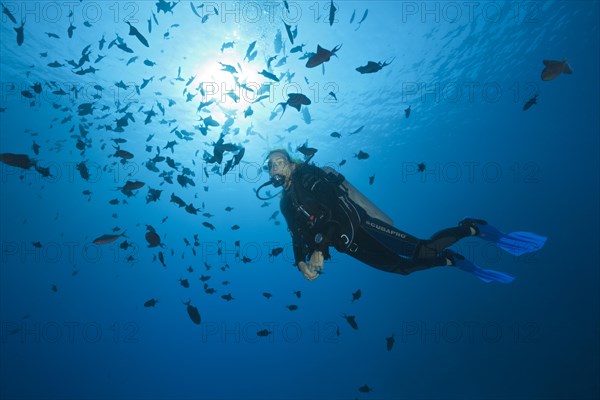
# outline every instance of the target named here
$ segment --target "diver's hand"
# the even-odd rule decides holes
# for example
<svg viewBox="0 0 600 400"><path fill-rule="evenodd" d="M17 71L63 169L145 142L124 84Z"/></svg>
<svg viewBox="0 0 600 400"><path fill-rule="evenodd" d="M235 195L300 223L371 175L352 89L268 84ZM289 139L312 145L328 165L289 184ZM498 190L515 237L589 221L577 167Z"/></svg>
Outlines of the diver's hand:
<svg viewBox="0 0 600 400"><path fill-rule="evenodd" d="M324 264L324 257L322 252L320 251L314 251L311 256L309 261L311 266L315 271L319 272L323 270Z"/></svg>
<svg viewBox="0 0 600 400"><path fill-rule="evenodd" d="M302 261L298 262L298 267L303 274L304 277L309 280L315 280L318 276L318 274L311 265L308 264Z"/></svg>

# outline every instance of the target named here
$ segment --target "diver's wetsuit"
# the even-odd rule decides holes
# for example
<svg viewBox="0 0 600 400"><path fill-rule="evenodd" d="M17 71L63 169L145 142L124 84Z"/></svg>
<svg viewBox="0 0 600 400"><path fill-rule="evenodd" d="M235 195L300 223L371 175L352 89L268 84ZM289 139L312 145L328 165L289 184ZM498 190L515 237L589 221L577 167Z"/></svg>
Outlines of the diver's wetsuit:
<svg viewBox="0 0 600 400"><path fill-rule="evenodd" d="M428 240L422 240L405 233L378 219L370 217L365 210L351 200L340 186L345 177L329 173L313 165L305 164L298 164L291 177L291 186L283 192L280 205L292 237L295 262L306 261L313 251L321 251L326 259L330 258L328 247L333 246L339 251L345 253L362 262L382 270L406 275L416 271L447 264L446 248L463 238L471 235L470 227L466 226L445 229L435 234Z"/></svg>

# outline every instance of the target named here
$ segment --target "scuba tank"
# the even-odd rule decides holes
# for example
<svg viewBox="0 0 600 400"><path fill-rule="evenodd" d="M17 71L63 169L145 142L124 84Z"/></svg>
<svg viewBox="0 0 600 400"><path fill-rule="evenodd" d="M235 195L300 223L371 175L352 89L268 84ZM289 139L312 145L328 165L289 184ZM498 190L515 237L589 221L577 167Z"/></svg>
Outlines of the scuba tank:
<svg viewBox="0 0 600 400"><path fill-rule="evenodd" d="M333 176L332 181L339 182L339 186L353 202L365 210L369 217L380 220L390 225L394 225L392 219L381 210L349 182L346 180L344 176L330 167L324 167L323 170L328 174Z"/></svg>

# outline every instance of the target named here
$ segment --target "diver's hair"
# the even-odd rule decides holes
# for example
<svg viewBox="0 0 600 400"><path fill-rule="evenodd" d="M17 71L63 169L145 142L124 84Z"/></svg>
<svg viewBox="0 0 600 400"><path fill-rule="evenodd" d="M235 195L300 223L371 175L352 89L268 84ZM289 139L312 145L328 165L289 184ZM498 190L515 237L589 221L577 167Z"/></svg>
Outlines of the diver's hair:
<svg viewBox="0 0 600 400"><path fill-rule="evenodd" d="M272 154L276 153L280 153L284 155L286 158L288 162L298 164L302 161L292 158L286 149L275 149L270 151L269 151L265 159L265 160L269 158Z"/></svg>

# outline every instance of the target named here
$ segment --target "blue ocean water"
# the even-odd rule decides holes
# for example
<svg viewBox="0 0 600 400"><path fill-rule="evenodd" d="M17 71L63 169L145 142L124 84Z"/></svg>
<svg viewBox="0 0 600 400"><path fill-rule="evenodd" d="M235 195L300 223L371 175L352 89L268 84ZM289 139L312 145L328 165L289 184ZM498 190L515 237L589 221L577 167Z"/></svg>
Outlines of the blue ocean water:
<svg viewBox="0 0 600 400"><path fill-rule="evenodd" d="M0 153L26 154L40 171L1 164L0 391L1 399L389 399L472 398L589 399L600 396L599 244L599 1L489 2L338 1L330 24L331 2L182 2L148 1L3 2L0 29ZM479 239L463 240L454 247L481 266L516 275L512 284L485 283L455 268L435 268L405 276L382 272L335 252L317 281L306 281L294 266L290 238L276 198L265 203L254 192L268 177L262 166L268 151L283 147L302 160L298 146L318 148L312 163L335 168L392 218L398 228L424 239L469 215L486 219L505 231L532 231L549 237L542 251L516 258ZM573 73L542 81L543 60L567 59ZM307 60L318 48L340 50L321 66L306 68ZM303 93L311 105L280 107L289 93ZM227 144L221 164L213 160L215 144L222 137ZM162 246L148 247L148 225L157 232ZM383 69L364 75L355 70L371 61ZM93 242L104 234L126 234L106 245ZM121 191L127 181L145 182L141 190ZM200 325L189 316L187 302L200 313ZM131 159L116 157L117 148L133 154ZM184 201L188 211L171 200L173 193ZM524 104L537 94L537 103L523 111ZM161 192L158 199L147 198L151 190ZM343 316L355 316L356 330ZM129 22L142 38L130 34ZM17 32L24 22L21 45ZM388 351L386 337L395 340ZM358 159L361 150L371 157Z"/></svg>

